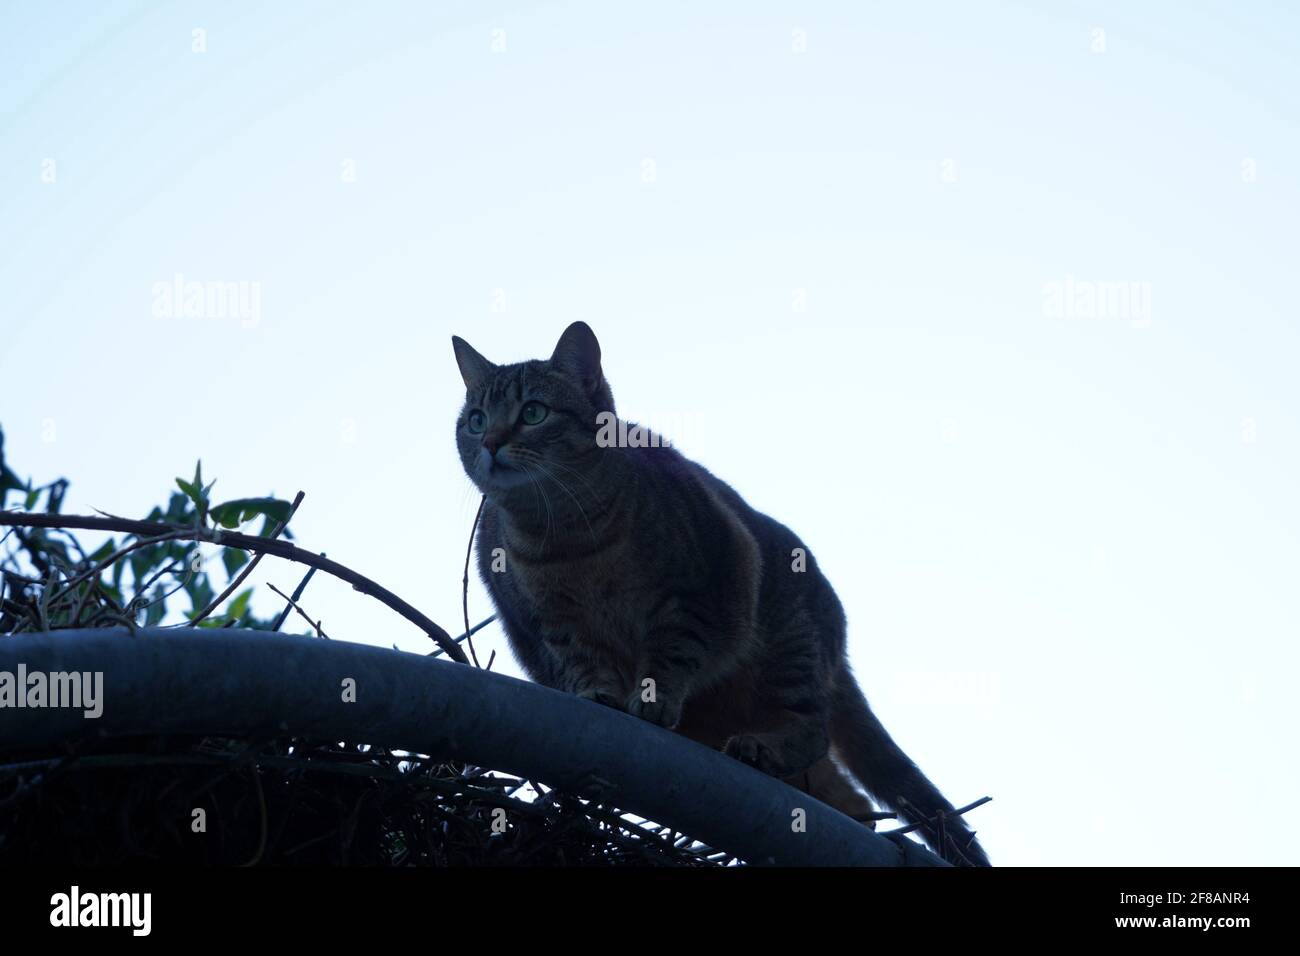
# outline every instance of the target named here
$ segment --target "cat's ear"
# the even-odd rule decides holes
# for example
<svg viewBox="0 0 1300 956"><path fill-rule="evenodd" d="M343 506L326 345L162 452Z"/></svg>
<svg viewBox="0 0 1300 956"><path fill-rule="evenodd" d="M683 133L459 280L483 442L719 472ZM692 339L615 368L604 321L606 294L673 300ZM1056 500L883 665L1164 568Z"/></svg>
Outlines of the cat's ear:
<svg viewBox="0 0 1300 956"><path fill-rule="evenodd" d="M455 355L462 377L467 389L472 389L479 385L492 373L496 366L485 358L464 340L458 336L452 335L452 342Z"/></svg>
<svg viewBox="0 0 1300 956"><path fill-rule="evenodd" d="M574 321L562 334L550 360L553 367L577 381L589 395L595 395L601 388L604 382L601 366L601 353L599 344L592 329L583 321Z"/></svg>

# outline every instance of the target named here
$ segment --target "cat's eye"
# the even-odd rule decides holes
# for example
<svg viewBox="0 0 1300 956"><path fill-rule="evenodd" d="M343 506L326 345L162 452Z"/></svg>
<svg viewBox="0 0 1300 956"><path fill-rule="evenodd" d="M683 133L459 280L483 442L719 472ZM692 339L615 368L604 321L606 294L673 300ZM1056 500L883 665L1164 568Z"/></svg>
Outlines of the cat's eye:
<svg viewBox="0 0 1300 956"><path fill-rule="evenodd" d="M536 425L543 421L547 416L549 410L546 406L538 402L530 401L523 406L521 413L521 419L525 425Z"/></svg>
<svg viewBox="0 0 1300 956"><path fill-rule="evenodd" d="M471 434L480 434L485 430L486 424L486 414L480 410L475 409L469 413L466 421L468 430Z"/></svg>

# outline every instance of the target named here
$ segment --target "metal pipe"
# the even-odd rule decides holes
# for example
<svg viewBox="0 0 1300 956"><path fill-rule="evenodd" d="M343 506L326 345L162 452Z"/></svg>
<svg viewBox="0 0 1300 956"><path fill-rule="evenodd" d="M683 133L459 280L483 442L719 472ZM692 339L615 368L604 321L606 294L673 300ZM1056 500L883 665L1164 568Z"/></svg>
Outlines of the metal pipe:
<svg viewBox="0 0 1300 956"><path fill-rule="evenodd" d="M61 631L0 638L0 672L81 672L102 672L102 716L88 719L81 709L0 707L0 753L51 747L91 736L198 734L242 737L277 733L356 742L461 760L543 782L564 792L596 798L663 824L757 865L943 865L941 860L910 840L904 847L801 792L709 748L615 710L534 684L430 657L364 645L236 629L146 628L132 634L120 628ZM345 700L345 682L354 681L355 703Z"/></svg>

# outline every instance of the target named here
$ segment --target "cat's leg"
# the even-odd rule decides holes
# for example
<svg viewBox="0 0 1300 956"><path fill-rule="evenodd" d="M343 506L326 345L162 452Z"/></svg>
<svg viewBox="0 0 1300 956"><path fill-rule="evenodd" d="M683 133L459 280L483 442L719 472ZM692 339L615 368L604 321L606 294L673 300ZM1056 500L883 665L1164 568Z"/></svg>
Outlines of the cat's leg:
<svg viewBox="0 0 1300 956"><path fill-rule="evenodd" d="M558 687L579 697L619 709L624 709L625 683L618 657L611 648L603 643L580 639L568 632L550 632L545 635L544 641L554 660Z"/></svg>
<svg viewBox="0 0 1300 956"><path fill-rule="evenodd" d="M826 755L830 744L825 719L810 719L802 717L775 731L739 734L728 740L723 751L771 776L783 778L802 773L810 768Z"/></svg>
<svg viewBox="0 0 1300 956"><path fill-rule="evenodd" d="M636 685L626 701L626 710L633 715L669 729L676 727L680 720L684 703L706 670L709 646L703 637L691 628L669 624L652 627L645 635L641 657L637 670Z"/></svg>
<svg viewBox="0 0 1300 956"><path fill-rule="evenodd" d="M791 636L789 640L774 642L773 651L763 662L755 689L752 730L732 737L725 746L725 752L771 775L784 778L807 770L829 753L829 733L830 699L823 653L816 642Z"/></svg>

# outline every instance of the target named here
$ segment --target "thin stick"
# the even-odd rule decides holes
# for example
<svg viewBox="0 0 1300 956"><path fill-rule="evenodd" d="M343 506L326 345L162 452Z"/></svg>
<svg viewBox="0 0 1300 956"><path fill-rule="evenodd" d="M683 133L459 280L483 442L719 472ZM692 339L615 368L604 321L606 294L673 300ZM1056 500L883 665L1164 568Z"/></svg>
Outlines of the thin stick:
<svg viewBox="0 0 1300 956"><path fill-rule="evenodd" d="M486 495L483 495L476 513L467 547L462 584L462 596L463 612L466 642L470 650L470 654L476 667L480 666L473 644L468 615L468 592L469 566L474 539L481 515L486 502Z"/></svg>
<svg viewBox="0 0 1300 956"><path fill-rule="evenodd" d="M180 563L173 563L165 566L152 575L137 587L131 599L127 604L127 608L136 611L146 608L154 602L148 602L140 603L152 586L166 574L173 573L179 569ZM188 583L188 578L192 571L187 573L186 583Z"/></svg>
<svg viewBox="0 0 1300 956"><path fill-rule="evenodd" d="M470 636L477 633L489 624L497 620L497 614L492 614L469 629L453 639L456 644L461 644ZM444 653L442 649L438 647L428 655L435 658L440 656Z"/></svg>
<svg viewBox="0 0 1300 956"><path fill-rule="evenodd" d="M915 823L886 831L882 831L880 835L889 836L912 832L923 827L933 827L937 824L935 818L925 817ZM959 817L968 812L991 801L992 796L986 796L966 806L948 813L943 813L941 817Z"/></svg>
<svg viewBox="0 0 1300 956"><path fill-rule="evenodd" d="M307 585L316 572L316 568L312 567L307 572L295 589L290 600L275 621L272 629L276 631L280 630L293 606L293 602L299 600L304 592ZM322 557L326 557L325 552L322 552Z"/></svg>
<svg viewBox="0 0 1300 956"><path fill-rule="evenodd" d="M143 537L132 544L124 547L101 561L89 570L67 582L61 594L70 594L79 584L92 578L98 579L100 573L127 554L167 540L184 540L191 532L175 529L150 537ZM74 624L79 621L84 602L91 589L87 588L77 599L71 620ZM29 517L49 517L58 518L58 515L44 516L33 515ZM0 514L0 523L5 522L6 515Z"/></svg>
<svg viewBox="0 0 1300 956"><path fill-rule="evenodd" d="M465 654L442 628L403 599L371 579L322 555L299 548L291 542L217 529L178 528L164 523L77 515L0 512L0 526L76 528L82 530L104 530L137 535L166 535L170 538L200 541L257 553L265 552L277 557L316 568L351 584L354 589L378 600L417 626L457 662L470 663Z"/></svg>
<svg viewBox="0 0 1300 956"><path fill-rule="evenodd" d="M312 620L296 602L293 598L288 597L271 583L267 582L268 587L274 592L286 600L290 606L310 624L317 633L318 637L329 640L328 636L323 631L321 622Z"/></svg>

